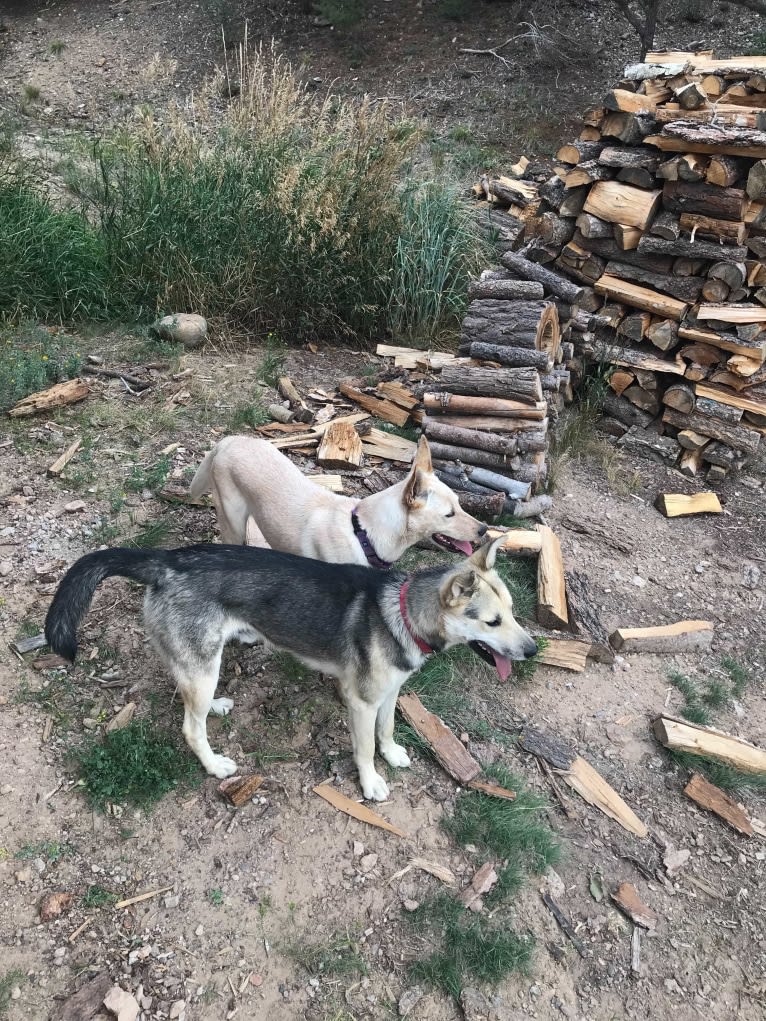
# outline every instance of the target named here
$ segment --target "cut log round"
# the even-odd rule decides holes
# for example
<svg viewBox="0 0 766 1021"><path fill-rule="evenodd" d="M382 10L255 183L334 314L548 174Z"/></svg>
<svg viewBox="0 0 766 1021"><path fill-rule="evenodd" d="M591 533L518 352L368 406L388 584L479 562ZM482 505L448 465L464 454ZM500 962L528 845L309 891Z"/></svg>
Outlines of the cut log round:
<svg viewBox="0 0 766 1021"><path fill-rule="evenodd" d="M468 299L488 299L513 301L542 299L544 295L543 285L537 282L507 279L482 279L470 282L468 290Z"/></svg>
<svg viewBox="0 0 766 1021"><path fill-rule="evenodd" d="M646 338L656 347L661 350L666 351L670 350L675 347L678 342L678 325L674 321L667 319L659 319L652 322L646 330Z"/></svg>
<svg viewBox="0 0 766 1021"><path fill-rule="evenodd" d="M736 289L740 288L745 284L747 276L747 268L744 262L733 263L727 262L716 262L708 270L708 277L712 279L719 279L725 282L732 289Z"/></svg>
<svg viewBox="0 0 766 1021"><path fill-rule="evenodd" d="M575 165L592 160L597 160L604 147L604 143L596 142L576 141L562 146L557 150L555 158L562 162Z"/></svg>
<svg viewBox="0 0 766 1021"><path fill-rule="evenodd" d="M590 286L603 274L605 267L605 261L572 241L565 245L556 261L556 266Z"/></svg>
<svg viewBox="0 0 766 1021"><path fill-rule="evenodd" d="M702 298L708 302L722 303L728 299L730 292L730 288L723 280L715 279L707 279L703 285L701 293Z"/></svg>
<svg viewBox="0 0 766 1021"><path fill-rule="evenodd" d="M539 238L547 245L551 245L557 248L567 243L573 236L575 229L575 219L563 217L554 211L548 211L540 215L528 228L528 232Z"/></svg>
<svg viewBox="0 0 766 1021"><path fill-rule="evenodd" d="M576 226L580 233L587 238L612 238L614 229L612 224L600 219L592 214L583 212L577 217Z"/></svg>
<svg viewBox="0 0 766 1021"><path fill-rule="evenodd" d="M664 404L686 415L695 409L695 396L693 390L689 387L683 384L672 384L666 390L662 399Z"/></svg>
<svg viewBox="0 0 766 1021"><path fill-rule="evenodd" d="M662 193L658 190L649 192L616 181L604 181L596 184L591 190L583 208L587 212L609 222L637 227L643 230L650 224L660 204Z"/></svg>
<svg viewBox="0 0 766 1021"><path fill-rule="evenodd" d="M651 322L651 317L649 313L644 312L627 315L617 327L617 333L637 342L642 340Z"/></svg>
<svg viewBox="0 0 766 1021"><path fill-rule="evenodd" d="M480 299L470 303L462 325L461 341L470 343L479 342L501 344L547 352L552 356L561 341L556 306L551 301L511 301L491 299Z"/></svg>
<svg viewBox="0 0 766 1021"><path fill-rule="evenodd" d="M442 369L438 389L461 395L492 397L517 400L527 400L530 404L542 401L542 392L539 373L534 369L491 369L479 367L451 366L447 365Z"/></svg>
<svg viewBox="0 0 766 1021"><path fill-rule="evenodd" d="M650 114L622 112L610 112L605 117L601 127L602 136L606 138L617 138L627 146L637 146L658 127L657 123Z"/></svg>
<svg viewBox="0 0 766 1021"><path fill-rule="evenodd" d="M506 345L498 345L475 341L470 344L470 357L477 360L497 362L502 365L512 367L532 366L542 371L549 371L553 366L553 360L547 351L540 351Z"/></svg>
<svg viewBox="0 0 766 1021"><path fill-rule="evenodd" d="M543 284L546 292L576 305L582 293L582 289L565 278L530 261L517 253L507 252L500 258L503 265L521 279L536 281Z"/></svg>
<svg viewBox="0 0 766 1021"><path fill-rule="evenodd" d="M748 173L746 187L747 196L752 200L757 201L762 201L766 199L766 160L760 160L752 165Z"/></svg>
<svg viewBox="0 0 766 1021"><path fill-rule="evenodd" d="M656 216L649 229L649 233L655 236L668 240L675 240L679 238L680 234L680 225L679 218L672 212L668 210L663 210Z"/></svg>
<svg viewBox="0 0 766 1021"><path fill-rule="evenodd" d="M730 156L713 155L711 159L706 174L706 178L709 184L724 188L731 187L746 174L746 166L744 161Z"/></svg>
<svg viewBox="0 0 766 1021"><path fill-rule="evenodd" d="M686 212L697 213L717 219L740 221L744 218L746 196L743 190L700 183L694 184L681 181L666 181L663 188L662 201L665 208L674 212Z"/></svg>
<svg viewBox="0 0 766 1021"><path fill-rule="evenodd" d="M458 502L463 510L475 517L488 522L494 522L504 513L506 501L504 494L498 492L479 495L474 493L463 491L456 491Z"/></svg>
<svg viewBox="0 0 766 1021"><path fill-rule="evenodd" d="M677 176L679 181L684 181L690 183L696 183L704 181L708 164L708 157L694 154L688 154L681 157L677 166Z"/></svg>

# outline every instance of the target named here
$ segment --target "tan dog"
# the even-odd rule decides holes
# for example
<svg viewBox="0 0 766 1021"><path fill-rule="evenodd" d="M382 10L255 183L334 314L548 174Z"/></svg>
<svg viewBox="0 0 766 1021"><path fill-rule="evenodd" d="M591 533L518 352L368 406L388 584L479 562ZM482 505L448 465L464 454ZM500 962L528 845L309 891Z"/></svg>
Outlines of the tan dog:
<svg viewBox="0 0 766 1021"><path fill-rule="evenodd" d="M427 538L448 549L471 554L471 543L480 540L487 527L461 509L455 494L434 475L427 439L420 439L410 473L402 482L360 500L333 494L312 482L291 461L265 440L234 435L221 440L204 458L192 482L191 494L195 499L211 491L223 543L256 545L333 563L353 563L386 569L411 546ZM251 519L257 527L251 531L247 520Z"/></svg>

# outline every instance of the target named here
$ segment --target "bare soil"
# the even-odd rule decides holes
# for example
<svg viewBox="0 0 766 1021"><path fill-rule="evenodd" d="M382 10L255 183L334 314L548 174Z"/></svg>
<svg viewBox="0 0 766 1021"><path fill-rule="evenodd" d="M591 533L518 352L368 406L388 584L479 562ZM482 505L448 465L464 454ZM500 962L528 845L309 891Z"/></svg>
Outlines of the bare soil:
<svg viewBox="0 0 766 1021"><path fill-rule="evenodd" d="M358 796L343 713L331 689L315 674L296 683L256 649L230 649L221 682L236 704L231 723L210 721L214 746L269 776L261 797L234 814L223 804L212 779L164 798L153 812L92 813L78 789L68 754L88 733L84 720L105 720L131 699L141 714L180 725L180 711L142 636L139 593L120 581L103 585L85 624L80 665L63 675L35 671L7 650L0 660L0 853L2 970L23 972L7 1013L12 1021L50 1017L87 976L104 970L139 998L145 1018L381 1019L396 1016L411 960L429 951L405 924L403 903L437 890L438 880L416 871L389 881L416 854L448 865L467 882L477 856L451 842L439 825L457 797L454 784L423 755L392 779L392 799L380 812L411 835L407 842L340 816L310 790L330 774L351 797ZM715 621L717 635L710 655L635 656L576 675L541 666L530 683L501 685L479 665L465 677L466 697L479 716L512 733L527 722L568 737L649 825L654 838L640 841L579 800L576 820L565 819L533 759L494 741L471 747L479 759L501 759L552 799L548 817L565 847L558 900L587 948L585 959L574 953L531 884L516 901L516 928L537 938L531 969L491 992L498 1017L608 1021L613 1018L762 1019L766 1008L766 842L741 838L683 798L686 773L672 765L651 735L650 719L681 702L667 675L674 668L693 678L715 675L724 653L750 664L754 680L741 701L720 714L717 725L764 746L764 483L756 470L722 487L723 516L666 521L651 506L658 491L693 491L697 485L652 463L627 459L616 486L596 463L573 461L562 470L550 521L561 538L566 564L586 572L608 628L702 617ZM7 429L0 438L0 629L3 648L21 632L39 629L57 580L72 561L102 541L116 542L156 519L170 524L166 546L215 537L213 512L159 502L149 491L130 493L115 512L134 462L149 470L172 443L169 481L180 486L253 388L261 355L220 350L182 359L194 374L174 383L163 370L144 398L127 394L119 382L97 383L86 404ZM227 4L227 37L236 40L247 15L256 37L275 37L319 87L390 96L429 116L439 135L467 124L476 143L506 155L547 154L566 133L566 118L595 100L635 53L633 38L603 9L583 4L542 4L534 10L537 25L555 25L555 49L535 52L527 39L500 50L509 62L458 51L498 46L530 17L522 5L482 3L468 21L446 21L433 3L373 3L361 28L347 34L315 26L296 4ZM34 2L5 6L0 37L0 98L33 137L79 125L96 132L141 105L185 97L220 60L221 5L94 1L88 4ZM630 976L630 925L608 900L594 901L588 881L598 873L607 892L629 880L660 917L656 932L643 936L641 977ZM741 51L758 28L755 18L724 14L724 25L686 23L674 9L657 45L687 46L698 39L727 53ZM350 350L292 352L287 369L299 385L329 385L370 359ZM313 975L295 958L343 937L358 945L368 975ZM170 886L169 891L126 910L83 907L82 898L94 884L123 897ZM444 995L427 989L408 1016L419 1021L450 1021L463 1013ZM82 348L134 366L130 337L112 335L82 340ZM94 443L59 482L45 475L47 466L82 432ZM39 921L40 900L54 890L74 893L72 909L52 923ZM668 879L662 860L667 846L692 852L679 875ZM746 795L742 801L755 816L766 816L764 796ZM27 83L40 89L39 100L23 97ZM613 540L587 532L594 522Z"/></svg>

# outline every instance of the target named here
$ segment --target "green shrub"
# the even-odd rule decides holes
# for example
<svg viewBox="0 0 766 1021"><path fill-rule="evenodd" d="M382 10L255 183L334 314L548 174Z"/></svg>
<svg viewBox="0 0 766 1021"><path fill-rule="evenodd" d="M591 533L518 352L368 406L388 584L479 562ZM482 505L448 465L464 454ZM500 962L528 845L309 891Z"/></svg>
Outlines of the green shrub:
<svg viewBox="0 0 766 1021"><path fill-rule="evenodd" d="M80 369L81 361L79 352L75 350L72 340L64 335L52 335L46 330L37 327L24 325L18 330L8 329L0 332L0 411L4 411L29 394L42 390L57 382L75 377Z"/></svg>

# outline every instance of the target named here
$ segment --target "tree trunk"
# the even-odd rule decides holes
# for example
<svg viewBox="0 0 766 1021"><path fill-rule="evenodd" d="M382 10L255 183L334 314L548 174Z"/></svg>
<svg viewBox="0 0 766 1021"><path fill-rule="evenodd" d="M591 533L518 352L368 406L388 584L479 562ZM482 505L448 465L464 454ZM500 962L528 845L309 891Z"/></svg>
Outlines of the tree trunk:
<svg viewBox="0 0 766 1021"><path fill-rule="evenodd" d="M471 302L462 324L461 341L471 343L476 342L493 343L546 352L550 357L557 348L561 339L556 306L550 301L514 301L484 299Z"/></svg>

